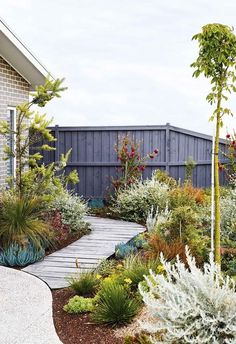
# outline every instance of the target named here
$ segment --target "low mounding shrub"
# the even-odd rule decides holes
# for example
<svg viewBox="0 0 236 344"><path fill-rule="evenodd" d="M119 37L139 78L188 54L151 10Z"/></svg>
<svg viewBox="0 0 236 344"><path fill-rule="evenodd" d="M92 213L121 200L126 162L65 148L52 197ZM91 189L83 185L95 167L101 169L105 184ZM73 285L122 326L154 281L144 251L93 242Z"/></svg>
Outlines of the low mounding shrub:
<svg viewBox="0 0 236 344"><path fill-rule="evenodd" d="M114 281L103 283L103 284L98 294L98 301L93 311L92 318L96 323L105 324L109 324L114 326L128 323L137 313L140 308L140 302L136 298L132 298L129 292L126 287Z"/></svg>
<svg viewBox="0 0 236 344"><path fill-rule="evenodd" d="M94 295L98 287L99 283L98 277L97 279L95 275L95 274L91 272L84 272L86 273L82 273L77 277L72 277L68 278L69 285L71 289L73 289L76 293L77 294L83 296Z"/></svg>
<svg viewBox="0 0 236 344"><path fill-rule="evenodd" d="M7 249L3 249L0 253L0 265L9 266L24 266L30 264L31 264L40 260L45 256L45 250L43 249L36 249L33 245L29 244L24 247L22 247L15 243L15 244L10 245Z"/></svg>
<svg viewBox="0 0 236 344"><path fill-rule="evenodd" d="M182 186L179 186L171 190L169 196L170 194L170 205L171 209L176 208L182 206L190 206L191 208L195 208L200 205L204 204L207 200L206 194L205 193L203 189L193 187L191 184L187 183Z"/></svg>
<svg viewBox="0 0 236 344"><path fill-rule="evenodd" d="M165 209L168 198L168 186L153 179L142 181L133 184L129 187L123 190L117 192L112 209L115 214L121 218L127 220L138 222L145 223L147 216L152 206L155 210L158 206L161 209Z"/></svg>
<svg viewBox="0 0 236 344"><path fill-rule="evenodd" d="M213 258L211 255L209 264L205 263L203 271L197 267L195 261L186 248L186 254L188 265L188 269L177 257L177 262L174 264L167 262L161 256L161 261L165 270L165 274L161 275L157 275L152 272L150 277L146 277L149 288L148 292L144 291L140 285L139 289L145 303L150 311L156 318L156 322L142 324L143 328L149 332L154 334L153 343L160 343L155 338L155 334L163 333L165 343L189 343L196 344L211 343L213 344L236 343L236 296L234 283L227 277L224 279L220 271L220 267L213 262Z"/></svg>
<svg viewBox="0 0 236 344"><path fill-rule="evenodd" d="M75 314L79 314L88 312L92 312L94 308L95 302L95 298L85 298L81 296L75 296L69 300L68 304L67 304L62 308L68 313Z"/></svg>
<svg viewBox="0 0 236 344"><path fill-rule="evenodd" d="M64 192L55 197L55 198L51 205L51 210L54 211L59 211L61 214L62 224L64 225L68 225L71 232L75 232L80 230L84 230L86 228L86 224L84 220L84 216L86 215L87 210L87 206L85 202L83 202L81 198L68 192Z"/></svg>

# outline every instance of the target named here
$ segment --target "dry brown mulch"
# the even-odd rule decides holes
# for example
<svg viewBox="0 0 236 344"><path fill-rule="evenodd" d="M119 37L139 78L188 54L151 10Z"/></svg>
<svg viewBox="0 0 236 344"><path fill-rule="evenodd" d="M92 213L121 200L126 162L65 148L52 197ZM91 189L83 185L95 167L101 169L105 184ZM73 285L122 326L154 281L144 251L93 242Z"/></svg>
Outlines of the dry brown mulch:
<svg viewBox="0 0 236 344"><path fill-rule="evenodd" d="M88 344L122 344L124 340L116 338L115 339L114 330L109 327L100 325L93 324L90 318L89 314L77 315L67 313L63 310L63 306L68 302L69 298L75 296L74 292L67 288L63 288L65 289L52 290L53 304L53 318L55 327L58 335L63 344L77 344L81 343Z"/></svg>

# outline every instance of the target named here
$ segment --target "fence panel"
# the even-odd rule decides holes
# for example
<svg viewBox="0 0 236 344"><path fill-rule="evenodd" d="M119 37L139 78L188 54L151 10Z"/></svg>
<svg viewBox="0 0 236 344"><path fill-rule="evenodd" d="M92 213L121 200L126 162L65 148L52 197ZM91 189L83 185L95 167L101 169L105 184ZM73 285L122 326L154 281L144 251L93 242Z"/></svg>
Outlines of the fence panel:
<svg viewBox="0 0 236 344"><path fill-rule="evenodd" d="M80 182L76 187L76 192L86 198L105 198L110 186L112 177L115 178L119 164L114 147L118 142L119 138L127 134L133 138L136 142L140 142L140 150L142 155L146 155L158 147L159 151L158 156L153 159L148 161L146 170L144 171L143 178L149 178L153 171L158 168L165 170L176 179L183 181L185 176L185 161L191 156L195 161L197 165L193 174L193 185L200 187L209 187L211 183L211 163L212 141L211 136L206 135L172 126L168 124L163 126L143 126L121 127L51 127L52 132L58 140L52 144L57 150L43 153L43 163L48 164L54 161L58 161L61 154L65 154L72 147L72 152L66 169L66 173L74 169L78 171ZM225 141L221 140L220 149L225 152ZM221 178L221 183L225 184L225 177L222 173Z"/></svg>

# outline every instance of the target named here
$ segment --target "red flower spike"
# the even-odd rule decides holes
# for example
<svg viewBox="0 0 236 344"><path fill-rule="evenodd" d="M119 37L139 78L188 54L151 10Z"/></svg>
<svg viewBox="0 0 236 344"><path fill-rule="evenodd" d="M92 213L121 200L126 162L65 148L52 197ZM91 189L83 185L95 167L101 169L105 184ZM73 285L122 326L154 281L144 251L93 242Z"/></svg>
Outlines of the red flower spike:
<svg viewBox="0 0 236 344"><path fill-rule="evenodd" d="M146 170L145 169L145 167L143 166L139 166L139 170L142 171Z"/></svg>
<svg viewBox="0 0 236 344"><path fill-rule="evenodd" d="M135 152L133 150L130 154L130 156L131 158L135 156Z"/></svg>
<svg viewBox="0 0 236 344"><path fill-rule="evenodd" d="M228 139L232 136L229 134L227 134L226 137Z"/></svg>
<svg viewBox="0 0 236 344"><path fill-rule="evenodd" d="M159 150L157 149L155 149L154 152L156 154L158 154Z"/></svg>

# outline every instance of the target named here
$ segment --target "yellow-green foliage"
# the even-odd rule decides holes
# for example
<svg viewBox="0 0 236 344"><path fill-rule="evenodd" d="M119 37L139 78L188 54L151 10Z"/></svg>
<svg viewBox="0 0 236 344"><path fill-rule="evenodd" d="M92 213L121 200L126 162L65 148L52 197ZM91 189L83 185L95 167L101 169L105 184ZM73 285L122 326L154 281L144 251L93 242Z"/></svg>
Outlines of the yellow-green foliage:
<svg viewBox="0 0 236 344"><path fill-rule="evenodd" d="M153 176L154 180L155 180L161 183L168 185L169 188L172 188L177 186L177 183L175 179L168 175L170 174L166 173L168 172L158 169L154 171Z"/></svg>
<svg viewBox="0 0 236 344"><path fill-rule="evenodd" d="M96 298L85 298L81 296L75 296L69 300L68 304L66 304L63 308L67 313L78 314L89 312L91 312L93 311L96 300Z"/></svg>

